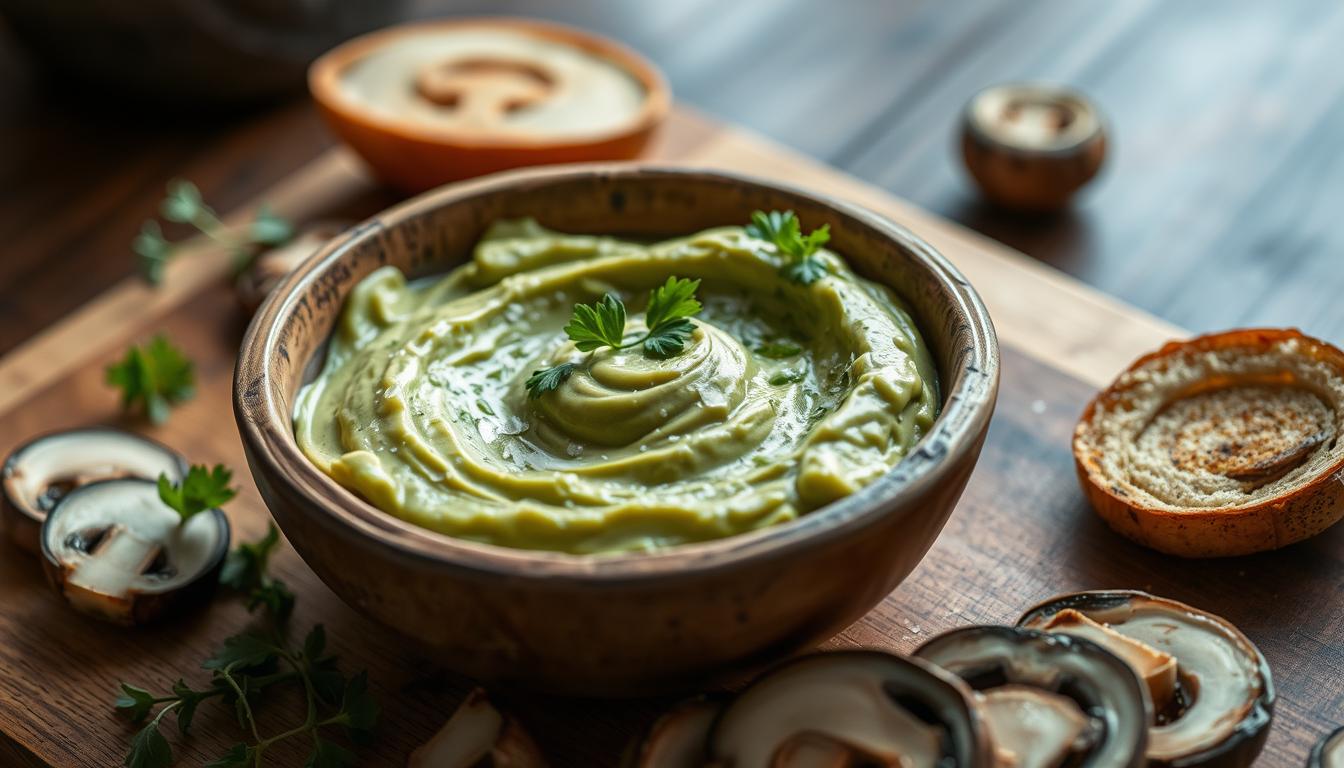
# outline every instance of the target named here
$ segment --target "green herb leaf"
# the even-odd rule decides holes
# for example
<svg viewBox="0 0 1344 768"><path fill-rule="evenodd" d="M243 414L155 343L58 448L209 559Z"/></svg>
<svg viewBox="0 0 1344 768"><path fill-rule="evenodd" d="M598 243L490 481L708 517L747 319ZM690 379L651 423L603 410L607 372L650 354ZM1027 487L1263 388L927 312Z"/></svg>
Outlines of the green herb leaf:
<svg viewBox="0 0 1344 768"><path fill-rule="evenodd" d="M348 750L333 741L314 735L314 749L305 764L305 768L348 768L356 764L356 756Z"/></svg>
<svg viewBox="0 0 1344 768"><path fill-rule="evenodd" d="M646 354L653 358L664 359L675 355L681 352L696 327L690 320L683 318L665 322L650 330L642 342Z"/></svg>
<svg viewBox="0 0 1344 768"><path fill-rule="evenodd" d="M798 383L804 380L806 376L805 371L789 371L781 371L773 375L769 380L770 384L776 386L782 386L793 383Z"/></svg>
<svg viewBox="0 0 1344 768"><path fill-rule="evenodd" d="M345 676L339 670L336 658L331 656L319 659L308 659L307 670L315 691L323 703L330 706L335 706L342 699L347 683Z"/></svg>
<svg viewBox="0 0 1344 768"><path fill-rule="evenodd" d="M569 378L577 367L577 363L563 363L550 368L534 371L525 384L530 399L536 399L545 393L556 389Z"/></svg>
<svg viewBox="0 0 1344 768"><path fill-rule="evenodd" d="M794 357L802 353L802 348L795 344L787 342L770 342L759 345L755 351L760 355L769 359L786 359Z"/></svg>
<svg viewBox="0 0 1344 768"><path fill-rule="evenodd" d="M265 608L276 624L284 624L291 615L296 598L292 591L282 581L274 579L268 579L264 585L254 589L249 593L246 606L249 611L255 611L258 607Z"/></svg>
<svg viewBox="0 0 1344 768"><path fill-rule="evenodd" d="M132 721L138 723L144 720L148 715L155 702L152 694L145 690L123 682L119 685L122 692L117 698L114 704L115 709L125 710Z"/></svg>
<svg viewBox="0 0 1344 768"><path fill-rule="evenodd" d="M570 322L563 329L579 351L592 351L604 346L619 347L623 343L626 320L626 309L620 299L609 293L592 305L582 304L575 305Z"/></svg>
<svg viewBox="0 0 1344 768"><path fill-rule="evenodd" d="M357 743L366 743L372 739L380 714L380 707L377 701L368 691L367 672L361 672L350 679L342 696L341 715L347 735Z"/></svg>
<svg viewBox="0 0 1344 768"><path fill-rule="evenodd" d="M244 744L240 743L234 745L225 755L211 762L205 764L204 768L237 768L250 765L254 762L254 750Z"/></svg>
<svg viewBox="0 0 1344 768"><path fill-rule="evenodd" d="M158 477L158 492L161 500L180 514L183 521L203 511L219 507L234 497L237 491L229 486L232 475L231 471L222 465L217 465L211 470L202 465L193 465L180 483L173 483L165 473Z"/></svg>
<svg viewBox="0 0 1344 768"><path fill-rule="evenodd" d="M180 223L193 223L201 213L209 210L204 204L198 188L189 181L178 179L169 183L168 192L160 207L160 214L167 220Z"/></svg>
<svg viewBox="0 0 1344 768"><path fill-rule="evenodd" d="M172 247L164 238L159 224L153 220L149 220L144 223L140 232L132 242L132 251L139 257L137 261L138 271L150 284L157 285L162 281L164 269L172 254Z"/></svg>
<svg viewBox="0 0 1344 768"><path fill-rule="evenodd" d="M182 702L177 711L177 722L180 733L184 736L188 735L193 718L198 705L212 694L207 691L199 692L192 689L180 678L172 687L172 692Z"/></svg>
<svg viewBox="0 0 1344 768"><path fill-rule="evenodd" d="M645 314L646 326L652 330L679 319L692 317L702 311L702 305L694 296L700 284L700 280L683 279L670 276L664 284L651 291Z"/></svg>
<svg viewBox="0 0 1344 768"><path fill-rule="evenodd" d="M170 768L173 759L170 746L159 730L157 720L148 724L133 737L129 750L123 762L124 768Z"/></svg>
<svg viewBox="0 0 1344 768"><path fill-rule="evenodd" d="M279 533L274 524L270 522L266 535L255 542L241 542L227 556L220 575L220 583L234 590L247 593L262 585L270 557L280 542Z"/></svg>
<svg viewBox="0 0 1344 768"><path fill-rule="evenodd" d="M194 364L163 336L159 335L143 348L132 345L121 362L110 365L106 370L106 383L122 390L121 404L123 409L129 411L139 406L154 423L166 421L170 407L194 396Z"/></svg>
<svg viewBox="0 0 1344 768"><path fill-rule="evenodd" d="M209 670L247 670L259 668L274 662L283 651L267 638L251 633L243 633L226 638L222 647L211 657L202 663L202 668Z"/></svg>
<svg viewBox="0 0 1344 768"><path fill-rule="evenodd" d="M788 279L806 285L816 281L827 274L827 267L814 254L830 240L829 225L824 225L804 237L801 233L801 226L793 211L774 211L767 213L758 210L752 214L750 223L745 227L745 231L750 237L770 243L787 260L780 270Z"/></svg>
<svg viewBox="0 0 1344 768"><path fill-rule="evenodd" d="M294 228L288 221L275 214L266 206L262 205L258 209L250 226L249 235L251 242L255 244L273 247L283 244L291 239L294 234Z"/></svg>

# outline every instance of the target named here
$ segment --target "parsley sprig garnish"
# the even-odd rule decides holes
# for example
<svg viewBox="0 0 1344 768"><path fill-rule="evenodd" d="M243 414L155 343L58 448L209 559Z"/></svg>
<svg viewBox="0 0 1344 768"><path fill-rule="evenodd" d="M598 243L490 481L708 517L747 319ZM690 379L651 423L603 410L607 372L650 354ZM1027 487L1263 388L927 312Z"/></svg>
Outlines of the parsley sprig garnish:
<svg viewBox="0 0 1344 768"><path fill-rule="evenodd" d="M652 290L645 312L646 332L626 341L627 312L623 302L611 293L592 304L577 304L564 330L579 351L590 352L606 347L617 350L641 346L648 357L662 359L680 354L695 327L690 318L702 311L702 304L694 297L701 281L670 277L664 284ZM578 367L579 363L567 362L549 368L534 371L525 383L528 394L532 400L558 388Z"/></svg>
<svg viewBox="0 0 1344 768"><path fill-rule="evenodd" d="M111 365L106 370L107 383L122 390L121 407L128 412L140 407L151 421L158 424L167 420L171 407L194 396L194 364L163 335L158 335L142 348L134 345L129 347L122 361Z"/></svg>
<svg viewBox="0 0 1344 768"><path fill-rule="evenodd" d="M258 209L251 223L243 230L232 229L225 224L214 210L204 202L198 188L191 182L179 179L169 183L166 196L160 206L160 215L167 221L190 225L232 253L239 271L249 267L259 248L274 247L288 242L295 234L292 225L263 206ZM153 284L161 282L166 264L176 255L181 244L167 241L158 222L152 218L144 223L140 232L132 243L132 250L138 257L139 271L146 280Z"/></svg>
<svg viewBox="0 0 1344 768"><path fill-rule="evenodd" d="M123 682L114 706L143 727L134 736L123 764L129 768L167 768L173 764L173 751L159 727L170 713L175 715L180 734L187 736L199 705L216 698L232 709L248 737L208 764L205 768L236 768L264 766L266 752L277 743L292 739L307 739L313 745L306 764L315 768L347 768L357 763L356 755L330 737L339 730L353 743L364 744L372 738L381 707L369 691L366 671L348 678L340 672L337 657L327 652L324 627L315 625L297 648L283 639L283 620L268 603L249 604L249 610L264 604L269 615L269 627L258 627L227 638L217 652L201 664L212 676L207 684L197 689L180 677L167 693L160 694ZM244 543L230 554L220 581L234 588L259 588L271 583L288 593L281 583L264 575L266 562L279 539L273 525L265 538L252 544ZM306 714L301 723L263 736L256 707L276 686L301 684L306 702Z"/></svg>
<svg viewBox="0 0 1344 768"><path fill-rule="evenodd" d="M751 237L774 245L779 254L785 257L786 262L781 268L782 274L789 279L807 286L825 276L828 271L826 265L816 255L817 251L830 240L829 225L824 225L803 237L798 217L791 211L775 211L769 212L755 211L751 217L751 221L745 228L746 233Z"/></svg>
<svg viewBox="0 0 1344 768"><path fill-rule="evenodd" d="M183 522L200 512L221 506L235 496L237 491L229 486L232 476L231 470L217 463L212 470L202 465L192 465L180 482L174 482L163 472L158 479L158 493L161 500L180 514Z"/></svg>
<svg viewBox="0 0 1344 768"><path fill-rule="evenodd" d="M279 544L279 533L275 526L270 524L266 536L255 542L242 542L229 553L222 568L219 579L220 584L244 595L249 612L263 606L275 622L283 623L292 612L295 596L283 582L268 575L267 568L270 557Z"/></svg>

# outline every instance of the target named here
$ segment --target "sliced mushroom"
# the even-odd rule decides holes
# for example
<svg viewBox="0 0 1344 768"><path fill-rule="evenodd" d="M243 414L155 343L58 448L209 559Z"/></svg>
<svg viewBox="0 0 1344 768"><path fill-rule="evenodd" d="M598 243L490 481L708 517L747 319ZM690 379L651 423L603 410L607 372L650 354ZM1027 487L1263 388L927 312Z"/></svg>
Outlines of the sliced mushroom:
<svg viewBox="0 0 1344 768"><path fill-rule="evenodd" d="M1307 768L1344 768L1344 727L1340 727L1322 738L1315 746L1309 756L1307 764Z"/></svg>
<svg viewBox="0 0 1344 768"><path fill-rule="evenodd" d="M240 304L249 315L254 313L276 285L300 264L329 241L347 228L348 223L336 221L322 221L307 226L285 244L260 252L238 276L235 282L235 293Z"/></svg>
<svg viewBox="0 0 1344 768"><path fill-rule="evenodd" d="M1249 766L1262 747L1271 723L1274 695L1269 667L1258 650L1236 627L1223 619L1178 602L1135 591L1097 591L1057 597L1026 612L1018 625L1071 634L1081 633L1131 662L1137 657L1131 649L1138 645L1175 660L1173 688L1164 699L1160 690L1167 684L1158 684L1148 750L1152 766ZM1082 630L1072 614L1081 614L1090 622ZM1149 677L1145 667L1136 670L1141 677Z"/></svg>
<svg viewBox="0 0 1344 768"><path fill-rule="evenodd" d="M723 702L717 698L699 697L681 703L658 719L634 746L623 763L629 768L703 768L707 760L708 738L714 723L723 708Z"/></svg>
<svg viewBox="0 0 1344 768"><path fill-rule="evenodd" d="M1079 765L1091 768L1143 767L1151 709L1143 686L1123 660L1088 640L1008 627L983 626L955 630L933 638L916 651L915 655L960 677L980 694L979 706L986 717L1000 764L1044 768ZM1038 690L1038 695L1029 695L1023 688Z"/></svg>
<svg viewBox="0 0 1344 768"><path fill-rule="evenodd" d="M483 688L475 688L433 737L411 754L407 764L408 768L543 768L546 764L536 744L515 718L496 707Z"/></svg>
<svg viewBox="0 0 1344 768"><path fill-rule="evenodd" d="M227 519L219 509L208 510L183 521L179 514L160 500L155 482L139 479L117 479L95 482L70 491L48 515L42 529L42 554L48 577L54 588L77 610L118 624L133 625L149 622L169 612L204 603L216 587L218 574L228 549L230 530Z"/></svg>
<svg viewBox="0 0 1344 768"><path fill-rule="evenodd" d="M8 537L18 546L35 554L40 552L40 532L43 521L64 495L79 487L95 481L127 477L155 479L163 472L176 481L184 475L187 468L185 460L169 448L134 434L111 428L98 427L72 430L40 436L17 448L8 458L0 471L0 507Z"/></svg>
<svg viewBox="0 0 1344 768"><path fill-rule="evenodd" d="M783 768L865 766L897 766L903 768L988 765L991 752L984 726L970 702L968 689L960 681L926 663L875 651L847 651L815 654L790 662L762 676L739 694L722 712L710 736L710 764L746 768Z"/></svg>

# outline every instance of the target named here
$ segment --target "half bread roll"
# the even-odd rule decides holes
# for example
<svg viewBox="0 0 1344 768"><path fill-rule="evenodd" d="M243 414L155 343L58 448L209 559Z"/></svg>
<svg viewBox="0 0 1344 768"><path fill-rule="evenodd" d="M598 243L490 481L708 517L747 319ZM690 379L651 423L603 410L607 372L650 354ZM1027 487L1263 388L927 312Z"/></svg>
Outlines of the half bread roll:
<svg viewBox="0 0 1344 768"><path fill-rule="evenodd" d="M1098 514L1117 532L1152 549L1187 557L1212 557L1240 555L1279 548L1319 533L1344 516L1344 447L1339 438L1344 429L1344 351L1294 330L1256 329L1230 331L1172 343L1137 361L1089 404L1075 430L1073 449L1081 485Z"/></svg>

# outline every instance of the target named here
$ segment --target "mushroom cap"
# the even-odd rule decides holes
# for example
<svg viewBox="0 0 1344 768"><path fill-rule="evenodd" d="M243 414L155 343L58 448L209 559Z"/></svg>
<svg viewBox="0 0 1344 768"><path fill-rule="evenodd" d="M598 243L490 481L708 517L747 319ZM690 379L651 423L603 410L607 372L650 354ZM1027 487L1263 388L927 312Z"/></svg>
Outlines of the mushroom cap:
<svg viewBox="0 0 1344 768"><path fill-rule="evenodd" d="M628 768L702 768L707 760L708 740L713 726L723 708L726 697L706 695L681 702L656 720L633 744L623 763Z"/></svg>
<svg viewBox="0 0 1344 768"><path fill-rule="evenodd" d="M976 626L953 630L930 639L915 652L915 657L932 663L962 678L974 689L982 693L1007 685L1035 687L1073 699L1082 711L1100 724L1100 731L1080 765L1089 768L1137 768L1144 765L1151 711L1145 688L1128 666L1113 654L1091 641L1027 629L995 626Z"/></svg>
<svg viewBox="0 0 1344 768"><path fill-rule="evenodd" d="M1341 726L1323 737L1316 743L1308 757L1307 768L1344 768L1344 726Z"/></svg>
<svg viewBox="0 0 1344 768"><path fill-rule="evenodd" d="M534 741L517 720L496 706L483 688L477 687L472 690L444 724L429 741L417 748L408 759L406 768L544 768L546 763Z"/></svg>
<svg viewBox="0 0 1344 768"><path fill-rule="evenodd" d="M1314 536L1344 517L1344 485L1334 479L1344 467L1344 352L1292 329L1250 329L1218 333L1169 344L1135 362L1090 402L1074 431L1073 450L1080 484L1095 510L1112 529L1144 546L1184 557L1234 556L1275 549Z"/></svg>
<svg viewBox="0 0 1344 768"><path fill-rule="evenodd" d="M1271 723L1275 696L1270 668L1259 650L1241 631L1224 619L1179 602L1133 590L1112 590L1075 593L1056 597L1027 611L1017 624L1036 628L1064 609L1073 609L1121 633L1176 658L1182 708L1174 713L1162 713L1150 731L1148 751L1151 766L1249 766L1263 746Z"/></svg>
<svg viewBox="0 0 1344 768"><path fill-rule="evenodd" d="M811 654L785 663L762 675L736 696L722 711L710 735L710 763L749 768L802 764L805 757L813 760L859 758L886 766L903 757L911 768L923 766L978 766L990 764L991 751L982 720L969 700L970 691L960 680L922 661L876 651L840 651Z"/></svg>
<svg viewBox="0 0 1344 768"><path fill-rule="evenodd" d="M64 494L76 487L99 480L126 477L154 479L163 473L178 481L187 471L186 460L170 448L142 436L111 427L91 427L45 434L31 439L13 451L0 469L0 511L8 536L18 546L35 554L40 553L40 528L48 513Z"/></svg>
<svg viewBox="0 0 1344 768"><path fill-rule="evenodd" d="M203 603L213 591L229 546L230 528L226 517L219 509L206 510L182 522L180 514L162 502L155 482L134 478L97 481L70 491L50 513L43 524L41 541L44 564L52 586L77 610L112 622L129 625L146 623L174 610Z"/></svg>

